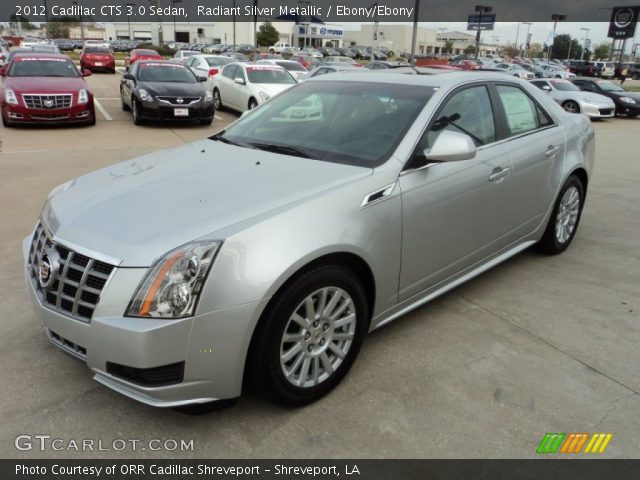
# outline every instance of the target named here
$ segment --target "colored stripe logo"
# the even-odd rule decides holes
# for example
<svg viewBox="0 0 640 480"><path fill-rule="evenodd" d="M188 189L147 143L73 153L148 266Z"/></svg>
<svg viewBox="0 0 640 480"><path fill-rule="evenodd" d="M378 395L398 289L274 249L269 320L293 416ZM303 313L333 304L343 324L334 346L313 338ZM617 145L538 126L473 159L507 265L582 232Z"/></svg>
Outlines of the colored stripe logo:
<svg viewBox="0 0 640 480"><path fill-rule="evenodd" d="M613 436L613 433L568 433L546 433L538 446L536 453L541 454L553 454L557 453L564 454L576 454L581 453L598 454L602 454L606 449Z"/></svg>

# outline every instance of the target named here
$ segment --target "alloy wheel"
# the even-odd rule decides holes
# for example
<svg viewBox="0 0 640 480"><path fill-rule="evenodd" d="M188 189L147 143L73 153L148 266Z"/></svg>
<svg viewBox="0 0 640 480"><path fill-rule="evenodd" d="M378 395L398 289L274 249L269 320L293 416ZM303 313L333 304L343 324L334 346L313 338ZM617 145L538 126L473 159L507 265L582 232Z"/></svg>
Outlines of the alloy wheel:
<svg viewBox="0 0 640 480"><path fill-rule="evenodd" d="M580 207L580 194L578 190L575 186L570 186L565 192L560 202L557 213L555 230L556 238L559 243L563 244L569 240L577 224Z"/></svg>
<svg viewBox="0 0 640 480"><path fill-rule="evenodd" d="M345 290L337 287L325 287L314 292L305 298L294 311L286 325L280 344L280 365L285 378L294 386L306 388L316 386L330 378L343 362L352 345L356 331L356 312L353 300Z"/></svg>

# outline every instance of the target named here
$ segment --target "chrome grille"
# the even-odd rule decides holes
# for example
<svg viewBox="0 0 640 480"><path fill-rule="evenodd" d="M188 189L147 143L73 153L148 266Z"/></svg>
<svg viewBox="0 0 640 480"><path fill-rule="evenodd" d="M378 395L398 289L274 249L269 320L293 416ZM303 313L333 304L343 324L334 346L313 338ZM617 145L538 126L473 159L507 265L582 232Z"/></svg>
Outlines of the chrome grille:
<svg viewBox="0 0 640 480"><path fill-rule="evenodd" d="M166 103L180 107L181 106L188 106L198 102L201 97L186 97L170 96L158 96L157 99L162 102ZM177 99L182 99L182 102L181 102Z"/></svg>
<svg viewBox="0 0 640 480"><path fill-rule="evenodd" d="M29 253L29 263L28 267L31 280L36 291L45 306L51 309L81 321L89 322L97 305L104 287L115 267L110 264L85 256L51 240L41 223L39 223L33 237ZM46 251L57 252L59 267L52 271L53 279L48 287L42 287L39 280L39 265Z"/></svg>
<svg viewBox="0 0 640 480"><path fill-rule="evenodd" d="M23 99L27 108L36 109L52 109L68 108L71 106L72 94L51 95L44 95L33 94L29 95L23 95Z"/></svg>

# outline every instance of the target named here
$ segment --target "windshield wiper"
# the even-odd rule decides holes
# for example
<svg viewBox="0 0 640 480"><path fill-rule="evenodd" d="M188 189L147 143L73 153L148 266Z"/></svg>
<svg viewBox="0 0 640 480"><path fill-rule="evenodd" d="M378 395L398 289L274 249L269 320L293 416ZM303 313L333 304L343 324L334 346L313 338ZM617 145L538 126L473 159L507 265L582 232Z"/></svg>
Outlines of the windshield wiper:
<svg viewBox="0 0 640 480"><path fill-rule="evenodd" d="M321 159L317 155L313 154L306 150L302 148L286 145L267 143L253 143L253 142L249 144L256 148L270 152L302 157L312 159Z"/></svg>
<svg viewBox="0 0 640 480"><path fill-rule="evenodd" d="M255 148L255 147L249 144L244 143L229 139L229 138L222 136L225 132L224 130L208 138L211 140L216 141L220 141L226 144L237 146L245 148Z"/></svg>
<svg viewBox="0 0 640 480"><path fill-rule="evenodd" d="M464 133L469 136L480 146L484 145L484 142L479 138L470 132L459 125L455 123L461 116L457 113L456 113L448 117L444 116L441 117L435 122L433 130L440 130L447 125L451 125Z"/></svg>

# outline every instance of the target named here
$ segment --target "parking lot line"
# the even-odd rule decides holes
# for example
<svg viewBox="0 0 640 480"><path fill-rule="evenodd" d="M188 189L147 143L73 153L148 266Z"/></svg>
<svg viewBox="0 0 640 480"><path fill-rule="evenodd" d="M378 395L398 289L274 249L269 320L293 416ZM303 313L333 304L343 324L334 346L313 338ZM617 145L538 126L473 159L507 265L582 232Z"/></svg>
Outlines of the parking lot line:
<svg viewBox="0 0 640 480"><path fill-rule="evenodd" d="M104 108L96 98L94 98L94 104L95 106L105 118L108 121L113 121L113 119L107 112Z"/></svg>

